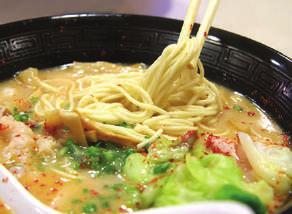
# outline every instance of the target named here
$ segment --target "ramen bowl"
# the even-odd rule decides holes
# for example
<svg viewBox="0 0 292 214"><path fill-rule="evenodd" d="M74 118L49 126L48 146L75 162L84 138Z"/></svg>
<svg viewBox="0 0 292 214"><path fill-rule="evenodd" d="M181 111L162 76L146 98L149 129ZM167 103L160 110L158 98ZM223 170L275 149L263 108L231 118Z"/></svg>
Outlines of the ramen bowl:
<svg viewBox="0 0 292 214"><path fill-rule="evenodd" d="M1 81L10 78L17 72L29 67L34 67L41 69L58 66L78 61L84 62L105 61L127 63L133 63L142 62L150 65L161 53L164 47L177 41L182 22L177 20L156 17L105 13L99 14L90 14L72 14L39 18L11 23L0 26L0 75ZM205 67L206 75L208 79L247 96L274 119L282 129L285 134L291 136L292 132L292 66L291 59L276 51L264 45L238 35L218 29L212 28L209 33L208 37L200 57ZM192 31L197 32L197 24ZM292 212L291 208L283 212Z"/></svg>

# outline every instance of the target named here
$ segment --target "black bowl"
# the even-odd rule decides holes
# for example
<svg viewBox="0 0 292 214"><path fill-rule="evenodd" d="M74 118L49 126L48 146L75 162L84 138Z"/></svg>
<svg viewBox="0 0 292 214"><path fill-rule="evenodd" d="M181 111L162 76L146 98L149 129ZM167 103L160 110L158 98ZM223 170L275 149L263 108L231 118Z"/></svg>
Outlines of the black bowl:
<svg viewBox="0 0 292 214"><path fill-rule="evenodd" d="M109 14L73 14L33 19L11 23L0 26L0 79L5 79L10 77L16 72L31 66L41 69L66 64L75 61L96 61L100 60L126 63L143 62L149 65L159 56L166 45L176 42L182 25L182 21L156 17L116 14ZM266 46L235 34L218 29L212 27L201 55L201 59L205 66L207 78L220 84L246 95L255 102L275 120L288 135L292 136L292 66L291 59L276 51ZM199 27L195 26L194 33ZM291 213L292 209L285 211Z"/></svg>

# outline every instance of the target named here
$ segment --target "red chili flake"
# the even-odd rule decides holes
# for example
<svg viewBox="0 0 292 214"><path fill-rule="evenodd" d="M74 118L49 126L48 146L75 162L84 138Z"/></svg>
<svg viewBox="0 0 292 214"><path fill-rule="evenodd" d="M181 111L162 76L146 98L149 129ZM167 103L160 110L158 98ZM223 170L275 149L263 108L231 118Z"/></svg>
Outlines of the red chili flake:
<svg viewBox="0 0 292 214"><path fill-rule="evenodd" d="M155 143L153 143L149 146L153 149L157 147L157 144Z"/></svg>
<svg viewBox="0 0 292 214"><path fill-rule="evenodd" d="M8 181L8 177L4 177L3 179L2 177L2 183L7 183Z"/></svg>
<svg viewBox="0 0 292 214"><path fill-rule="evenodd" d="M41 172L41 176L46 177L46 173L43 172L42 174Z"/></svg>
<svg viewBox="0 0 292 214"><path fill-rule="evenodd" d="M22 135L18 134L16 135L14 136L16 137L20 137Z"/></svg>
<svg viewBox="0 0 292 214"><path fill-rule="evenodd" d="M139 184L137 184L136 187L140 192L143 192L145 189L145 185Z"/></svg>
<svg viewBox="0 0 292 214"><path fill-rule="evenodd" d="M52 126L48 125L45 121L44 126L44 128L47 133L51 134L55 134L57 130L57 127L56 126Z"/></svg>
<svg viewBox="0 0 292 214"><path fill-rule="evenodd" d="M257 115L256 114L255 112L250 111L246 113L248 114L247 115L252 117L253 116Z"/></svg>
<svg viewBox="0 0 292 214"><path fill-rule="evenodd" d="M141 152L140 154L146 157L147 155L147 153L145 152Z"/></svg>
<svg viewBox="0 0 292 214"><path fill-rule="evenodd" d="M92 189L91 188L90 193L92 196L96 196L100 194L96 191L97 190Z"/></svg>
<svg viewBox="0 0 292 214"><path fill-rule="evenodd" d="M9 128L9 126L4 124L0 123L0 131L3 131Z"/></svg>
<svg viewBox="0 0 292 214"><path fill-rule="evenodd" d="M226 110L230 110L230 107L228 106L224 106L223 109Z"/></svg>
<svg viewBox="0 0 292 214"><path fill-rule="evenodd" d="M28 186L27 184L25 187L26 190L29 190L30 188L29 184Z"/></svg>
<svg viewBox="0 0 292 214"><path fill-rule="evenodd" d="M207 32L204 32L204 37L207 37L208 36Z"/></svg>
<svg viewBox="0 0 292 214"><path fill-rule="evenodd" d="M45 187L47 185L43 184L40 184L41 187Z"/></svg>
<svg viewBox="0 0 292 214"><path fill-rule="evenodd" d="M36 178L32 181L35 183L38 183L39 181L40 180Z"/></svg>
<svg viewBox="0 0 292 214"><path fill-rule="evenodd" d="M189 131L185 134L182 136L181 135L181 140L182 142L186 142L190 143L194 142L196 137L197 137L197 132L196 130L193 130Z"/></svg>
<svg viewBox="0 0 292 214"><path fill-rule="evenodd" d="M39 150L37 146L34 146L33 149L33 151L38 152Z"/></svg>
<svg viewBox="0 0 292 214"><path fill-rule="evenodd" d="M239 122L242 124L246 124L247 123L243 121Z"/></svg>
<svg viewBox="0 0 292 214"><path fill-rule="evenodd" d="M60 180L55 181L55 184L61 185L65 184Z"/></svg>
<svg viewBox="0 0 292 214"><path fill-rule="evenodd" d="M161 177L161 176L157 177L156 177L152 179L152 180L148 182L148 185L156 183Z"/></svg>
<svg viewBox="0 0 292 214"><path fill-rule="evenodd" d="M53 187L49 189L51 190L49 191L54 192L58 192L58 189Z"/></svg>
<svg viewBox="0 0 292 214"><path fill-rule="evenodd" d="M12 174L15 174L13 175L17 174L17 170L15 169L13 169L12 172Z"/></svg>
<svg viewBox="0 0 292 214"><path fill-rule="evenodd" d="M209 135L206 140L206 144L207 148L211 149L213 153L218 153L223 154L228 156L232 156L236 158L237 158L235 146L236 142L233 141L228 138L224 137L215 136L213 135Z"/></svg>
<svg viewBox="0 0 292 214"><path fill-rule="evenodd" d="M154 158L159 158L159 155L156 153L155 153L151 156Z"/></svg>
<svg viewBox="0 0 292 214"><path fill-rule="evenodd" d="M18 108L18 110L23 111L25 111L29 109L30 107L31 109L31 104L23 99L15 99L14 101L16 105Z"/></svg>

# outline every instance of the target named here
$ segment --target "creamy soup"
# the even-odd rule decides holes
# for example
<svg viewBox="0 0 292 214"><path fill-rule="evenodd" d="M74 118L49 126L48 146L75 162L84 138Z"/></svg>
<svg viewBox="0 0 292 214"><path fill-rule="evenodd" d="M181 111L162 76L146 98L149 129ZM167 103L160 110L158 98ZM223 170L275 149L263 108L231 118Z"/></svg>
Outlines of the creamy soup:
<svg viewBox="0 0 292 214"><path fill-rule="evenodd" d="M3 214L12 214L13 213L9 207L10 206L8 206L0 200L0 213Z"/></svg>
<svg viewBox="0 0 292 214"><path fill-rule="evenodd" d="M180 136L169 131L142 148L137 148L134 143L130 144L124 143L127 139L121 137L122 134L104 133L94 126L87 125L86 119L95 120L90 116L86 116L85 110L80 107L71 106L73 102L55 102L50 94L50 87L56 87L60 97L66 98L71 83L78 84L83 77L107 74L131 74L132 72L143 73L146 67L142 64L126 65L98 62L96 63L76 63L39 72L29 69L16 75L16 78L0 83L0 102L1 108L0 131L0 160L19 180L28 191L41 201L54 209L68 213L127 213L133 210L188 203L195 201L218 200L234 200L246 204L259 213L269 212L273 213L286 201L291 190L291 167L287 165L291 159L291 152L288 146L288 138L271 118L247 98L238 93L217 85L223 108L218 114L208 117L209 122ZM155 134L145 128L141 132L136 122L119 121L113 125L132 134L131 130L136 131L146 139L151 139ZM96 97L96 102L111 103L127 106L127 103L119 103L119 93L113 102ZM77 113L78 117L62 117L60 111ZM0 213L9 213L5 205L0 203ZM106 127L110 124L105 116L100 124ZM44 114L45 105L52 109ZM80 124L81 131L71 124ZM92 92L91 96L95 96L99 92ZM78 85L81 91L85 85ZM134 111L132 107L127 107L129 111ZM64 81L55 84L58 79ZM173 129L176 134L176 122ZM87 141L81 141L83 135ZM90 112L90 105L86 111ZM256 163L256 159L262 161ZM138 100L140 95L136 94Z"/></svg>

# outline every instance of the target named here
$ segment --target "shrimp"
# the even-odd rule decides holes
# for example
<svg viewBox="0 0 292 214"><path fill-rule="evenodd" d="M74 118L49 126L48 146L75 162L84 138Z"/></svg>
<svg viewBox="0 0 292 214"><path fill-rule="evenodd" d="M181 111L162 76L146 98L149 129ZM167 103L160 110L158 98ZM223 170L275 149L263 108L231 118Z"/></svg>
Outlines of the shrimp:
<svg viewBox="0 0 292 214"><path fill-rule="evenodd" d="M3 157L8 160L12 158L14 156L19 157L20 161L25 159L29 156L30 152L34 147L35 145L34 134L32 130L26 125L24 123L17 121L11 116L2 116L0 119L0 136L4 142L8 144L4 149L2 153L3 153Z"/></svg>

